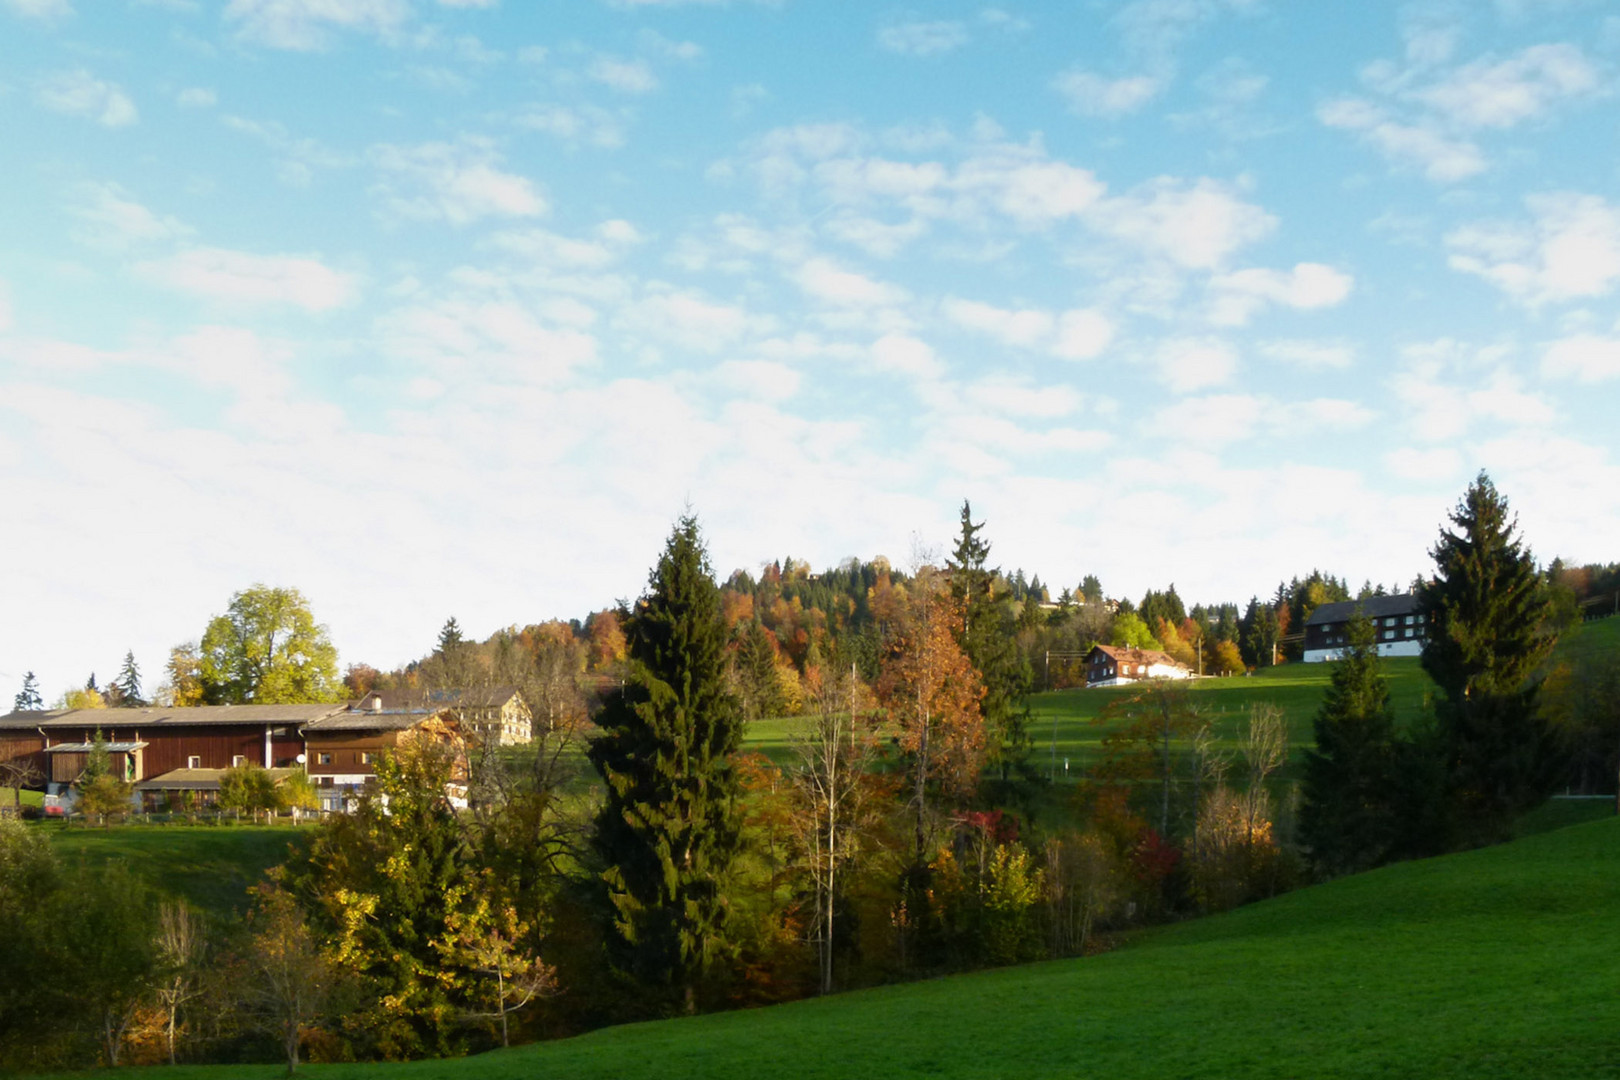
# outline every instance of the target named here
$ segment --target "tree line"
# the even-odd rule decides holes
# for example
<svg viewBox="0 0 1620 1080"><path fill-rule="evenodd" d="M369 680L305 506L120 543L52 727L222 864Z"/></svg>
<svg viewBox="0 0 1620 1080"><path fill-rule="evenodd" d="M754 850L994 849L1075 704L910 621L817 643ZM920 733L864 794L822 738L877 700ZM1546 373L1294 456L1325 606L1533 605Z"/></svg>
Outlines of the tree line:
<svg viewBox="0 0 1620 1080"><path fill-rule="evenodd" d="M1081 621L1153 648L1241 649L1244 617L1231 605L1185 611L1173 587L1109 606L1095 577L1053 608L1031 580L1015 595L966 503L955 547L941 565L848 564L823 580L788 560L754 579L717 581L695 519L678 521L636 601L577 624L544 623L469 643L451 619L426 658L394 673L351 667L350 693L498 682L525 687L540 722L531 748L470 747L468 810L456 811L445 792L458 765L442 742L409 739L382 761L355 814L328 818L256 894L250 919L210 930L215 967L236 971L239 993L163 998L174 971L162 958L163 908L150 897L123 905L146 921L118 935L146 950L121 975L133 998L80 997L72 1033L45 1022L49 1007L0 992L0 1029L17 1032L0 1052L33 1067L117 1057L139 1025L120 1016L164 1017L177 1056L199 1061L278 1052L289 1062L449 1055L633 1019L747 1005L991 964L1087 953L1115 928L1231 907L1324 876L1504 838L1515 818L1567 779L1580 746L1615 748L1620 724L1592 693L1585 712L1557 712L1547 660L1558 626L1551 583L1516 537L1505 502L1483 474L1466 493L1432 552L1436 570L1417 589L1431 638L1422 662L1439 690L1424 716L1395 717L1368 623L1358 621L1318 714L1302 787L1285 781L1289 734L1277 708L1257 703L1225 742L1188 684L1155 682L1109 699L1097 761L1070 796L1039 767L1027 721L1035 645ZM39 921L0 939L6 965L90 964L41 930L56 916L44 887L14 917ZM1271 610L1280 625L1348 590L1316 573L1279 591ZM0 890L54 873L26 833L10 832ZM748 723L780 724L782 746L774 757L742 750ZM72 888L134 889L115 867L101 885L75 879ZM780 701L797 693L797 717L781 719Z"/></svg>

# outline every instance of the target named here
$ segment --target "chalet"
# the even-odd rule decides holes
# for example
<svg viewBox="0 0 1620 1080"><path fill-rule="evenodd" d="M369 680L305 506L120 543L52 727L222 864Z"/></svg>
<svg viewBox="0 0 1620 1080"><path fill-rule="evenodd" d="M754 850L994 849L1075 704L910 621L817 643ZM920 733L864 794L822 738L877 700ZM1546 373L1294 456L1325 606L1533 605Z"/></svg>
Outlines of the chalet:
<svg viewBox="0 0 1620 1080"><path fill-rule="evenodd" d="M1359 600L1324 604L1316 608L1306 620L1303 658L1307 663L1338 659L1348 644L1348 624L1358 611L1372 622L1375 628L1377 649L1380 656L1417 656L1421 654L1425 636L1424 616L1418 612L1417 598L1410 594L1375 596Z"/></svg>
<svg viewBox="0 0 1620 1080"><path fill-rule="evenodd" d="M384 712L408 709L446 710L454 713L467 739L488 740L504 746L528 743L533 739L533 717L528 705L516 687L508 685L479 689L442 689L408 692L374 692L361 699L357 707L363 710L377 702Z"/></svg>
<svg viewBox="0 0 1620 1080"><path fill-rule="evenodd" d="M421 704L388 708L382 695L371 694L356 706L346 707L305 724L301 730L306 748L306 771L319 796L322 810L350 810L356 797L375 775L375 766L380 755L416 737L443 740L455 750L456 763L450 794L453 805L466 806L467 765L461 723L455 709Z"/></svg>
<svg viewBox="0 0 1620 1080"><path fill-rule="evenodd" d="M1192 670L1161 651L1103 645L1098 644L1088 653L1085 660L1088 687L1115 686L1154 678L1184 679L1193 677Z"/></svg>

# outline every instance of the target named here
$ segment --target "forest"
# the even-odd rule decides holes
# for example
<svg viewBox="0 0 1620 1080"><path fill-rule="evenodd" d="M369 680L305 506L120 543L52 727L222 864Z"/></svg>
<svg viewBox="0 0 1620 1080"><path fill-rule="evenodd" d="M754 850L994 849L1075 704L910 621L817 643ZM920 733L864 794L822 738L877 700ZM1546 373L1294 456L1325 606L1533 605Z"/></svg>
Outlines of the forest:
<svg viewBox="0 0 1620 1080"><path fill-rule="evenodd" d="M1434 690L1418 715L1397 715L1370 622L1354 621L1299 763L1280 710L1258 700L1222 735L1186 682L1154 680L1108 699L1099 751L1078 784L1058 792L1037 758L1030 695L1085 683L1078 659L1097 642L1160 650L1203 675L1227 675L1295 661L1303 624L1320 604L1384 594L1317 571L1280 583L1272 597L1186 606L1172 583L1134 601L1109 597L1094 575L1053 595L1038 577L994 567L987 528L964 502L956 544L939 566L850 561L819 573L791 558L718 580L696 518L677 521L636 602L467 641L453 618L424 657L392 672L354 663L338 676L335 651L294 590L246 589L196 642L175 648L159 695L175 704L320 700L480 686L517 686L536 718L532 744L409 742L383 757L357 809L306 826L239 904L205 910L161 892L121 863L89 864L63 857L39 824L0 820L0 1066L35 1072L97 1063L388 1060L455 1055L656 1017L738 1008L958 971L1108 950L1129 929L1217 911L1395 861L1494 844L1557 789L1614 793L1620 742L1620 662L1612 650L1554 655L1559 636L1620 584L1620 566L1541 567L1516 535L1506 500L1481 473L1438 533L1432 574L1411 584L1431 631L1421 665ZM272 814L308 792L266 788L248 765L232 780L232 804ZM112 684L64 694L66 707L140 703L139 675L129 660ZM772 754L744 748L744 732L764 720L785 724L786 741ZM289 625L280 654L241 647L266 620ZM445 792L464 773L468 806L454 807ZM25 686L17 708L40 707L38 687ZM97 805L102 821L119 815L116 793ZM115 789L104 768L83 784Z"/></svg>

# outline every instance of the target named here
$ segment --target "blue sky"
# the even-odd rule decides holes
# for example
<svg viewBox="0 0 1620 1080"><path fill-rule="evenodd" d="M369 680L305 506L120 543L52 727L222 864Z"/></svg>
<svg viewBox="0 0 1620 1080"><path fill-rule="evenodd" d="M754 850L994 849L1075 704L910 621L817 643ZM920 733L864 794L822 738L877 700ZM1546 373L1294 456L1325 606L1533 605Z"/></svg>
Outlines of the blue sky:
<svg viewBox="0 0 1620 1080"><path fill-rule="evenodd" d="M948 547L963 497L988 521L994 560L1061 587L1094 572L1116 596L1174 583L1188 599L1241 601L1311 568L1394 584L1422 572L1441 518L1481 467L1507 493L1538 556L1612 561L1620 523L1615 407L1620 400L1619 10L1611 3L1558 0L1394 4L1213 0L925 5L577 0L0 0L0 464L8 553L0 574L0 686L37 670L50 697L95 671L105 680L131 647L154 686L166 655L253 581L301 587L347 661L391 666L424 652L449 614L477 635L636 596L673 520L689 504L703 519L719 573L790 555L817 564Z"/></svg>

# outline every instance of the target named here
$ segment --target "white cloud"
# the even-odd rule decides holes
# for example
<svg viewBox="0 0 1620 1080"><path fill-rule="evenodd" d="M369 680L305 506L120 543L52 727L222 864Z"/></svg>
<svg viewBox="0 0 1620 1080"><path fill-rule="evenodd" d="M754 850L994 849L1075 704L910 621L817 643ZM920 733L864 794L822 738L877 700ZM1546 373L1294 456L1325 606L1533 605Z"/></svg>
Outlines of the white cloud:
<svg viewBox="0 0 1620 1080"><path fill-rule="evenodd" d="M901 334L887 334L874 342L870 351L871 358L875 366L882 371L925 379L938 378L942 373L943 369L930 346L917 338Z"/></svg>
<svg viewBox="0 0 1620 1080"><path fill-rule="evenodd" d="M1565 338L1551 343L1543 352L1540 369L1544 377L1555 379L1573 379L1582 383L1593 383L1620 379L1620 338L1582 334Z"/></svg>
<svg viewBox="0 0 1620 1080"><path fill-rule="evenodd" d="M1396 400L1406 407L1408 415L1403 427L1419 442L1441 443L1461 438L1477 424L1488 423L1495 428L1539 427L1551 423L1558 415L1550 402L1541 395L1524 389L1522 379L1503 361L1503 349L1471 350L1454 341L1446 339L1402 349L1402 368L1389 380Z"/></svg>
<svg viewBox="0 0 1620 1080"><path fill-rule="evenodd" d="M1268 234L1276 227L1276 219L1255 204L1245 201L1229 186L1206 177L1191 183L1171 178L1160 178L1144 184L1125 195L1100 200L1088 215L1088 221L1098 230L1134 244L1181 267L1192 269L1217 269L1236 251Z"/></svg>
<svg viewBox="0 0 1620 1080"><path fill-rule="evenodd" d="M945 300L941 305L942 314L958 326L992 337L1006 345L1022 348L1035 348L1047 340L1053 332L1055 321L1051 313L1037 309L1008 310L977 302L952 297Z"/></svg>
<svg viewBox="0 0 1620 1080"><path fill-rule="evenodd" d="M138 122L138 112L132 100L115 84L98 79L84 69L77 69L46 78L36 88L36 98L41 105L56 112L87 117L106 127L124 127Z"/></svg>
<svg viewBox="0 0 1620 1080"><path fill-rule="evenodd" d="M333 30L359 31L388 36L398 31L411 15L409 0L230 0L224 11L224 20L237 24L237 33L242 38L274 48L302 51L318 51L329 46Z"/></svg>
<svg viewBox="0 0 1620 1080"><path fill-rule="evenodd" d="M796 278L801 288L811 297L834 305L859 307L890 306L904 302L908 297L906 291L898 286L878 281L854 271L843 269L829 259L818 257L805 262L797 271Z"/></svg>
<svg viewBox="0 0 1620 1080"><path fill-rule="evenodd" d="M1620 280L1620 208L1597 196L1565 192L1529 196L1524 200L1534 219L1530 224L1483 223L1459 228L1445 237L1450 252L1449 265L1458 270L1480 276L1520 303L1530 306L1607 296Z"/></svg>
<svg viewBox="0 0 1620 1080"><path fill-rule="evenodd" d="M1460 67L1434 85L1415 92L1414 96L1462 128L1508 128L1541 116L1561 100L1589 95L1600 87L1599 74L1576 45L1561 43L1535 45L1506 60L1481 59Z"/></svg>
<svg viewBox="0 0 1620 1080"><path fill-rule="evenodd" d="M1130 76L1111 79L1086 70L1065 71L1054 80L1053 86L1065 99L1073 111L1081 115L1111 117L1135 112L1162 92L1164 85L1160 79L1146 75Z"/></svg>
<svg viewBox="0 0 1620 1080"><path fill-rule="evenodd" d="M73 14L73 9L69 0L4 0L3 6L20 16L50 21Z"/></svg>
<svg viewBox="0 0 1620 1080"><path fill-rule="evenodd" d="M622 147L626 140L627 120L623 114L596 106L587 105L575 107L544 103L529 106L518 112L513 119L514 125L523 129L542 133L570 142L610 149Z"/></svg>
<svg viewBox="0 0 1620 1080"><path fill-rule="evenodd" d="M217 104L217 93L210 88L190 87L182 90L176 95L176 103L185 108L211 108Z"/></svg>
<svg viewBox="0 0 1620 1080"><path fill-rule="evenodd" d="M1347 343L1304 340L1271 340L1260 346L1259 352L1266 357L1308 370L1344 369L1352 366L1355 360L1355 349Z"/></svg>
<svg viewBox="0 0 1620 1080"><path fill-rule="evenodd" d="M787 400L797 394L803 378L798 371L782 363L771 361L733 361L722 362L715 370L715 376L721 384L743 395L775 402Z"/></svg>
<svg viewBox="0 0 1620 1080"><path fill-rule="evenodd" d="M139 276L168 288L215 300L252 305L289 305L311 311L325 311L352 303L359 293L353 276L330 268L316 258L284 255L264 256L216 248L194 248L166 258L137 263L133 269Z"/></svg>
<svg viewBox="0 0 1620 1080"><path fill-rule="evenodd" d="M143 243L175 241L189 235L192 230L175 218L156 214L132 199L124 189L114 183L91 183L80 186L70 212L81 224L74 231L74 239L84 245L117 250Z"/></svg>
<svg viewBox="0 0 1620 1080"><path fill-rule="evenodd" d="M1395 120L1382 109L1358 99L1340 99L1325 104L1317 110L1318 119L1327 126L1359 132L1365 140L1386 157L1400 164L1418 167L1429 180L1441 183L1454 183L1478 174L1486 169L1486 161L1479 148L1467 140L1448 136L1430 125L1406 123Z"/></svg>
<svg viewBox="0 0 1620 1080"><path fill-rule="evenodd" d="M1150 431L1163 434L1174 440L1215 447L1253 438L1259 431L1266 405L1262 399L1248 395L1212 395L1184 399L1159 411L1147 426Z"/></svg>
<svg viewBox="0 0 1620 1080"><path fill-rule="evenodd" d="M1238 367L1238 354L1228 343L1209 338L1173 338L1162 343L1155 352L1154 361L1161 381L1175 393L1189 393L1223 385L1230 381Z"/></svg>
<svg viewBox="0 0 1620 1080"><path fill-rule="evenodd" d="M966 403L986 406L1000 413L1020 417L1055 419L1071 415L1079 410L1082 404L1081 395L1073 387L1061 384L1037 384L998 375L961 387L961 394Z"/></svg>
<svg viewBox="0 0 1620 1080"><path fill-rule="evenodd" d="M587 73L592 80L622 93L641 94L650 92L658 87L659 83L651 68L643 61L604 56L597 58L591 65Z"/></svg>
<svg viewBox="0 0 1620 1080"><path fill-rule="evenodd" d="M1324 264L1300 262L1290 271L1253 268L1214 276L1209 283L1212 296L1210 318L1214 324L1222 326L1243 326L1269 303L1304 310L1335 306L1347 298L1354 284L1351 276Z"/></svg>
<svg viewBox="0 0 1620 1080"><path fill-rule="evenodd" d="M464 225L485 217L531 217L546 214L549 205L530 179L498 168L502 162L491 141L467 136L455 144L433 143L410 146L381 145L373 148L371 157L386 177L380 189L385 210L392 216L420 220L442 219L456 225Z"/></svg>
<svg viewBox="0 0 1620 1080"><path fill-rule="evenodd" d="M672 343L686 349L703 352L718 351L739 339L750 327L750 319L746 310L735 306L715 303L690 292L673 291L649 296L637 302L625 315L624 321L644 337Z"/></svg>
<svg viewBox="0 0 1620 1080"><path fill-rule="evenodd" d="M970 41L964 24L954 21L918 22L893 25L880 29L877 35L878 44L885 50L905 55L920 56L937 55L953 51Z"/></svg>
<svg viewBox="0 0 1620 1080"><path fill-rule="evenodd" d="M495 300L460 294L425 304L403 307L387 314L379 323L379 338L384 348L392 355L427 366L433 374L453 386L555 385L598 359L598 342L593 335L568 326L557 326L529 305L510 300Z"/></svg>
<svg viewBox="0 0 1620 1080"><path fill-rule="evenodd" d="M1457 477L1462 468L1463 462L1460 452L1452 447L1439 447L1426 449L1411 447L1404 447L1388 451L1383 458L1385 467L1392 474L1402 479L1416 482L1431 483L1449 480Z"/></svg>
<svg viewBox="0 0 1620 1080"><path fill-rule="evenodd" d="M1059 319L1057 335L1052 352L1058 357L1070 360L1083 360L1095 358L1103 353L1113 341L1115 330L1113 324L1104 314L1092 309L1075 309L1064 312Z"/></svg>

